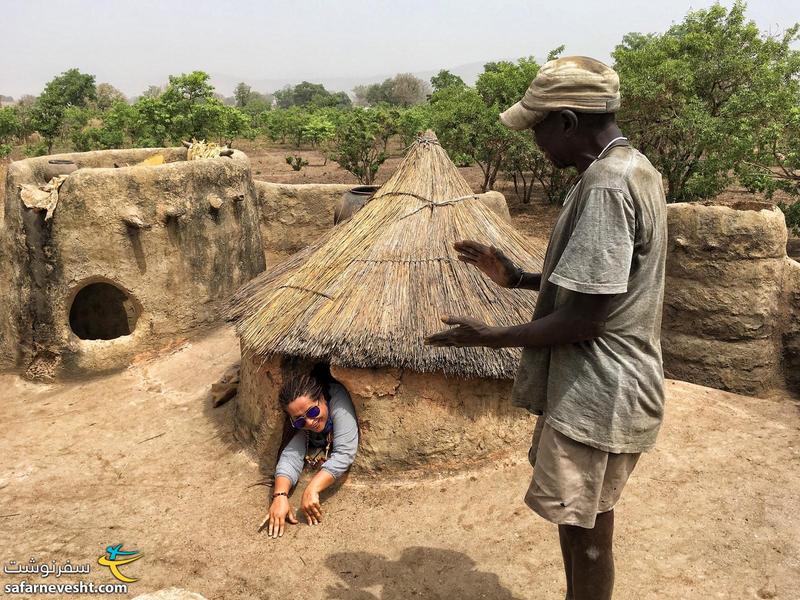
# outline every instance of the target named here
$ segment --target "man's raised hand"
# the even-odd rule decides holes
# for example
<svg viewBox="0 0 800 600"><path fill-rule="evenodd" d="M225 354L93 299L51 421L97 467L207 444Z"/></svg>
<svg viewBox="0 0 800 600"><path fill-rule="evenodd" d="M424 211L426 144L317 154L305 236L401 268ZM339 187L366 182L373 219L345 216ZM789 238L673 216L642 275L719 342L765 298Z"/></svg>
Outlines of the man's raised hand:
<svg viewBox="0 0 800 600"><path fill-rule="evenodd" d="M463 240L455 243L453 247L458 253L458 260L473 265L486 275L493 281L502 287L512 287L519 281L522 271L500 250L493 246L488 246L471 240Z"/></svg>

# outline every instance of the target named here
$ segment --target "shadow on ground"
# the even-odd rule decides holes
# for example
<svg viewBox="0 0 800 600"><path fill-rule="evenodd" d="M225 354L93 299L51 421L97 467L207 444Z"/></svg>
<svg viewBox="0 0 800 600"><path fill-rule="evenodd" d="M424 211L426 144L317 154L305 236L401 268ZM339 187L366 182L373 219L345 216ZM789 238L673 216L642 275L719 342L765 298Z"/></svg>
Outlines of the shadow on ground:
<svg viewBox="0 0 800 600"><path fill-rule="evenodd" d="M397 560L391 560L382 555L359 552L330 554L325 561L327 567L340 577L341 581L326 588L327 598L334 600L407 600L414 597L429 599L446 598L458 598L462 600L490 599L495 600L519 600L502 585L497 574L477 569L475 561L465 554L445 549L425 547L410 547L405 549Z"/></svg>

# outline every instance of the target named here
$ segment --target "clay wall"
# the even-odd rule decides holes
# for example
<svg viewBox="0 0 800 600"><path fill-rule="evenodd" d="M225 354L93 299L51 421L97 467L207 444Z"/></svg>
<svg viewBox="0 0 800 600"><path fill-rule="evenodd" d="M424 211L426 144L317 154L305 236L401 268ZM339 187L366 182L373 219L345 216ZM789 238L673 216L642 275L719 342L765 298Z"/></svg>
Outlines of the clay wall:
<svg viewBox="0 0 800 600"><path fill-rule="evenodd" d="M47 157L12 163L8 170L4 224L4 252L11 258L0 267L3 283L2 298L14 309L3 315L3 364L23 369L33 378L103 371L126 365L133 355L162 347L181 335L219 321L224 303L233 291L264 268L256 196L246 155L236 152L233 157L193 161L181 160L185 149L151 149L84 153L57 156L75 161L78 167L61 185L58 204L51 219L46 221L44 212L25 208L20 197L20 184L44 184L47 180ZM128 298L124 307L134 327L132 333L113 339L81 339L70 326L87 317L78 313L84 305L75 305L83 289L93 284L108 284ZM137 163L156 152L164 153L169 163L155 166L112 166ZM88 309L101 308L102 295L86 302ZM108 314L98 316L110 323Z"/></svg>
<svg viewBox="0 0 800 600"><path fill-rule="evenodd" d="M335 205L344 192L353 187L349 184L281 184L262 181L254 181L260 212L260 228L267 264L273 265L310 244L326 231L333 227L333 218Z"/></svg>
<svg viewBox="0 0 800 600"><path fill-rule="evenodd" d="M784 384L784 338L791 329L797 327L797 315L792 319L788 298L796 296L798 288L788 275L798 265L786 257L786 229L782 212L756 203L741 203L733 207L683 203L670 205L668 209L669 246L667 262L662 339L665 374L669 377L745 394L758 395Z"/></svg>

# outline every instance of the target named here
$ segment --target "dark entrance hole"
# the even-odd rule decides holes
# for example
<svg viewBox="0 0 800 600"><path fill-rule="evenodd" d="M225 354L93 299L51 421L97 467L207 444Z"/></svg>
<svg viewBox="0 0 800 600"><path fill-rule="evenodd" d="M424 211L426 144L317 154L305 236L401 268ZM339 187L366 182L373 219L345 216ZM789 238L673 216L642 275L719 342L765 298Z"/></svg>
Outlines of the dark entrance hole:
<svg viewBox="0 0 800 600"><path fill-rule="evenodd" d="M69 320L71 329L79 338L87 340L108 340L131 334L135 328L138 313L133 301L126 292L112 284L103 282L97 282L85 286L76 294L70 309Z"/></svg>

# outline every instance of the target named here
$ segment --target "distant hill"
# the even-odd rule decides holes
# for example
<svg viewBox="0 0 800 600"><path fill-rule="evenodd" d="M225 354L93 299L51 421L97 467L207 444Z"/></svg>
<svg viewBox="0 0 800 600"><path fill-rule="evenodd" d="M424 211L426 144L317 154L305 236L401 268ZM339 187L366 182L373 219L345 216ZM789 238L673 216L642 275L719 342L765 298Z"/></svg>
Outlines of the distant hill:
<svg viewBox="0 0 800 600"><path fill-rule="evenodd" d="M272 78L238 78L225 74L211 73L211 81L217 92L226 95L231 94L237 84L243 81L259 92L273 92L289 85L295 85L304 80L315 83L322 83L329 91L344 91L350 93L356 85L378 83L397 74L392 73L363 77L324 77ZM459 76L469 85L473 84L479 74L483 72L483 65L491 60L480 62L475 62L448 68L450 72ZM438 73L440 69L412 72L415 76L426 81Z"/></svg>

